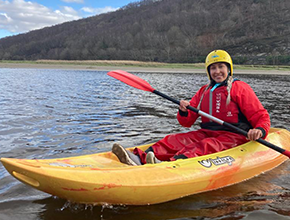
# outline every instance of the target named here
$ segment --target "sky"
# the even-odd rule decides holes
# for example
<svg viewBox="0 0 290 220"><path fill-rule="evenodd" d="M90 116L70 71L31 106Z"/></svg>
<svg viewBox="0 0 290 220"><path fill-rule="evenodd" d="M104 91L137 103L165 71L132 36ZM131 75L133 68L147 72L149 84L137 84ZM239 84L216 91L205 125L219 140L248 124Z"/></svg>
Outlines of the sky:
<svg viewBox="0 0 290 220"><path fill-rule="evenodd" d="M41 29L41 28L70 21L88 17L116 10L132 2L137 2L137 0L29 0L0 0L0 38L6 37L28 32L32 30Z"/></svg>

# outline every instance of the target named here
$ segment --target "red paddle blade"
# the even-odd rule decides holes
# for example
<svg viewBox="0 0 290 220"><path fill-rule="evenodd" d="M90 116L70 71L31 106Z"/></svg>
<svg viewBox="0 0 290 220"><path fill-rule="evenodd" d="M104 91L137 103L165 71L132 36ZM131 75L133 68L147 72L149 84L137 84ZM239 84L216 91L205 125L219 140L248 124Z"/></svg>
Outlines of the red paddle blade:
<svg viewBox="0 0 290 220"><path fill-rule="evenodd" d="M119 70L115 70L107 73L108 75L117 79L129 85L130 86L134 87L138 89L146 91L152 92L156 89L153 89L149 83L142 79L136 76L125 71Z"/></svg>

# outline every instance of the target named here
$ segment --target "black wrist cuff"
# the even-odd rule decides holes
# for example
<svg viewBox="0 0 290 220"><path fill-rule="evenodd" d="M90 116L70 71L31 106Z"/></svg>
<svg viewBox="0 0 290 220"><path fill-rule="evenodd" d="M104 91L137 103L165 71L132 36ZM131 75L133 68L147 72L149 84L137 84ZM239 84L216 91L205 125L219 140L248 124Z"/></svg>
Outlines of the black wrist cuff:
<svg viewBox="0 0 290 220"><path fill-rule="evenodd" d="M179 115L183 117L187 117L188 116L188 112L181 111L179 108Z"/></svg>
<svg viewBox="0 0 290 220"><path fill-rule="evenodd" d="M259 127L255 128L261 130L263 134L261 138L265 138L266 134L266 133L265 129L261 127Z"/></svg>

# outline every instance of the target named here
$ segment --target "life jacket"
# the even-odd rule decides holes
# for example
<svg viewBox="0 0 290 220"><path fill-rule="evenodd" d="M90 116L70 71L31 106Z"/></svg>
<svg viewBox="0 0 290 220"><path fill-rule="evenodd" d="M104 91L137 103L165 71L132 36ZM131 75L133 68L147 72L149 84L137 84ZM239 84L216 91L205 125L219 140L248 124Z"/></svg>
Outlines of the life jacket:
<svg viewBox="0 0 290 220"><path fill-rule="evenodd" d="M268 112L262 105L258 98L250 86L242 81L236 80L232 82L231 95L230 93L231 99L229 104L227 106L226 101L228 94L226 81L225 82L213 89L214 85L212 85L207 89L208 85L202 86L192 98L190 102L190 105L201 110L213 116L247 131L251 128L262 128L263 132L263 137L266 137L270 128L270 118ZM190 111L185 112L179 111L177 117L180 124L185 127L191 127L199 116L197 113ZM201 127L206 129L215 130L224 130L229 131L228 128L218 124L205 117L201 117Z"/></svg>
<svg viewBox="0 0 290 220"><path fill-rule="evenodd" d="M203 98L200 106L200 110L209 114L224 121L232 124L242 129L247 131L253 127L241 111L238 104L234 101L234 97L232 95L235 96L232 91L230 102L227 106L226 102L228 94L227 87L227 83L223 83L219 85L216 84L212 86L206 91L204 91ZM200 123L201 128L212 130L224 130L233 131L226 127L217 123L212 121L205 117L201 117L202 122ZM239 80L234 79L233 84Z"/></svg>

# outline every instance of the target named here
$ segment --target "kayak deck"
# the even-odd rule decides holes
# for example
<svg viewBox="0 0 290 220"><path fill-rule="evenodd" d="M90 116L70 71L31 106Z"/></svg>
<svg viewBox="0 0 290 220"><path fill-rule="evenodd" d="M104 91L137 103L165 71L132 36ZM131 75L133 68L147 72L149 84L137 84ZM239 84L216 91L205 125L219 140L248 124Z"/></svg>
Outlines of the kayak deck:
<svg viewBox="0 0 290 220"><path fill-rule="evenodd" d="M10 174L20 181L37 189L55 196L79 203L94 204L122 204L139 205L152 204L164 202L190 195L220 188L244 181L255 176L272 169L287 160L287 157L271 149L256 142L251 141L237 147L217 153L194 158L185 159L169 162L164 162L157 164L148 164L140 166L130 166L120 163L116 156L111 152L107 152L81 156L55 159L32 160L5 158L1 158L1 161ZM284 129L271 128L267 141L289 150L290 136L290 132ZM137 146L142 149L146 149L152 144Z"/></svg>

